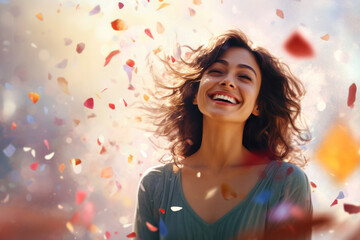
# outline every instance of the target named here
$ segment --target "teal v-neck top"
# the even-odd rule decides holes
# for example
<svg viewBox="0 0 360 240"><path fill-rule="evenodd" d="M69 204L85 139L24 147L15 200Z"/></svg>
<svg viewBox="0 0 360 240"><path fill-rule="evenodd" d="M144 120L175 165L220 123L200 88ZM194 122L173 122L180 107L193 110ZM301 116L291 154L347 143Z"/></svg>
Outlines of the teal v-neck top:
<svg viewBox="0 0 360 240"><path fill-rule="evenodd" d="M174 240L181 239L211 240L232 239L240 238L244 239L255 239L263 234L267 230L282 224L290 224L300 216L312 216L311 192L307 176L300 168L290 163L275 161L271 161L266 167L264 173L259 178L254 187L242 201L214 223L208 224L191 208L184 195L181 182L181 168L177 173L173 173L173 163L157 166L149 169L143 176L139 184L137 203L135 215L134 231L137 239L149 240L158 239ZM311 229L306 234L297 238L292 235L291 240L306 240L311 239Z"/></svg>

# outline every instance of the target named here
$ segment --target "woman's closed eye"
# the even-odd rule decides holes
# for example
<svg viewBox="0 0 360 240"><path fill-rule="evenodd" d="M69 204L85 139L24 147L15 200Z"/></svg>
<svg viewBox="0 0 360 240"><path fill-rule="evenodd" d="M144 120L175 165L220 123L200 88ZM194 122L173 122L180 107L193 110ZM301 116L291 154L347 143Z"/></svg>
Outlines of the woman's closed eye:
<svg viewBox="0 0 360 240"><path fill-rule="evenodd" d="M213 73L214 74L223 74L223 71L218 69L212 69L208 71L209 74Z"/></svg>
<svg viewBox="0 0 360 240"><path fill-rule="evenodd" d="M245 79L252 81L252 80L249 76L245 75L238 75L238 78Z"/></svg>

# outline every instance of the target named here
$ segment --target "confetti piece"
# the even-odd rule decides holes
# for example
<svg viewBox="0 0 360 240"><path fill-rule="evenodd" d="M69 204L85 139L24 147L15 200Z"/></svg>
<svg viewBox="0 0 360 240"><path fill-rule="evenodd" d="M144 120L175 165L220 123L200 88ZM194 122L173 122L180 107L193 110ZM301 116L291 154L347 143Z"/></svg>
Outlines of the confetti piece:
<svg viewBox="0 0 360 240"><path fill-rule="evenodd" d="M310 183L313 188L316 188L318 186L313 182L311 181Z"/></svg>
<svg viewBox="0 0 360 240"><path fill-rule="evenodd" d="M161 9L170 5L171 4L166 3L162 3L158 8L158 9L155 10L157 11Z"/></svg>
<svg viewBox="0 0 360 240"><path fill-rule="evenodd" d="M295 57L302 58L314 57L314 52L312 47L308 41L298 32L296 31L285 41L284 45L284 49L291 55Z"/></svg>
<svg viewBox="0 0 360 240"><path fill-rule="evenodd" d="M125 107L127 107L127 103L124 98L123 100Z"/></svg>
<svg viewBox="0 0 360 240"><path fill-rule="evenodd" d="M93 109L94 105L94 101L93 98L89 98L84 102L84 106L90 109Z"/></svg>
<svg viewBox="0 0 360 240"><path fill-rule="evenodd" d="M23 147L23 151L26 152L30 151L32 149L29 147Z"/></svg>
<svg viewBox="0 0 360 240"><path fill-rule="evenodd" d="M65 168L65 164L63 162L61 165L60 163L59 170L61 174L63 172Z"/></svg>
<svg viewBox="0 0 360 240"><path fill-rule="evenodd" d="M64 42L65 46L67 46L71 44L72 42L72 40L68 38L64 38Z"/></svg>
<svg viewBox="0 0 360 240"><path fill-rule="evenodd" d="M73 121L77 127L80 123L80 120L78 120L74 119Z"/></svg>
<svg viewBox="0 0 360 240"><path fill-rule="evenodd" d="M81 164L82 161L79 159L71 159L70 162L72 165L77 165Z"/></svg>
<svg viewBox="0 0 360 240"><path fill-rule="evenodd" d="M122 9L124 6L125 5L121 2L118 3L119 9Z"/></svg>
<svg viewBox="0 0 360 240"><path fill-rule="evenodd" d="M343 192L341 191L340 191L336 199L344 199L344 197L345 197Z"/></svg>
<svg viewBox="0 0 360 240"><path fill-rule="evenodd" d="M33 163L30 165L30 168L35 171L37 169L38 165L38 161Z"/></svg>
<svg viewBox="0 0 360 240"><path fill-rule="evenodd" d="M103 145L100 152L100 154L103 154L107 152L105 147Z"/></svg>
<svg viewBox="0 0 360 240"><path fill-rule="evenodd" d="M111 235L110 232L106 231L105 234L106 239L110 239Z"/></svg>
<svg viewBox="0 0 360 240"><path fill-rule="evenodd" d="M101 136L97 139L97 142L99 146L103 144L104 140L104 138L105 137Z"/></svg>
<svg viewBox="0 0 360 240"><path fill-rule="evenodd" d="M143 97L145 101L148 101L149 100L149 96L145 94L144 93Z"/></svg>
<svg viewBox="0 0 360 240"><path fill-rule="evenodd" d="M31 152L32 157L35 158L36 157L36 153L35 149L32 149Z"/></svg>
<svg viewBox="0 0 360 240"><path fill-rule="evenodd" d="M128 59L126 62L127 65L132 68L133 66L134 68L135 63L132 59Z"/></svg>
<svg viewBox="0 0 360 240"><path fill-rule="evenodd" d="M12 122L12 127L11 125L12 130L15 130L17 126L15 122Z"/></svg>
<svg viewBox="0 0 360 240"><path fill-rule="evenodd" d="M55 153L53 152L49 154L44 157L47 161L48 160L52 159Z"/></svg>
<svg viewBox="0 0 360 240"><path fill-rule="evenodd" d="M49 144L47 140L45 139L44 138L44 143L48 150L49 150Z"/></svg>
<svg viewBox="0 0 360 240"><path fill-rule="evenodd" d="M12 144L9 144L4 150L3 148L3 153L9 158L15 153L16 149Z"/></svg>
<svg viewBox="0 0 360 240"><path fill-rule="evenodd" d="M109 108L113 110L115 109L115 104L109 103Z"/></svg>
<svg viewBox="0 0 360 240"><path fill-rule="evenodd" d="M146 35L147 35L151 38L154 39L150 31L150 29L145 29L144 31Z"/></svg>
<svg viewBox="0 0 360 240"><path fill-rule="evenodd" d="M327 34L321 37L322 40L328 41L330 37L329 38L329 34Z"/></svg>
<svg viewBox="0 0 360 240"><path fill-rule="evenodd" d="M99 232L99 228L94 224L91 224L88 229L90 229L88 230L92 233L98 233Z"/></svg>
<svg viewBox="0 0 360 240"><path fill-rule="evenodd" d="M200 178L201 176L201 172L197 172L196 176L198 177L196 178Z"/></svg>
<svg viewBox="0 0 360 240"><path fill-rule="evenodd" d="M13 88L14 87L10 84L6 82L5 84L5 88L8 90L12 90Z"/></svg>
<svg viewBox="0 0 360 240"><path fill-rule="evenodd" d="M30 124L35 122L35 120L33 116L29 114L27 116L27 122L30 123Z"/></svg>
<svg viewBox="0 0 360 240"><path fill-rule="evenodd" d="M36 13L36 18L37 18L41 21L43 21L43 17L42 13L38 13L37 15Z"/></svg>
<svg viewBox="0 0 360 240"><path fill-rule="evenodd" d="M287 175L289 175L294 171L293 167L289 167L286 172Z"/></svg>
<svg viewBox="0 0 360 240"><path fill-rule="evenodd" d="M62 68L60 69L66 68L68 61L67 59L64 59L55 66L58 68Z"/></svg>
<svg viewBox="0 0 360 240"><path fill-rule="evenodd" d="M159 22L157 22L157 33L162 34L165 30L164 26Z"/></svg>
<svg viewBox="0 0 360 240"><path fill-rule="evenodd" d="M58 126L61 126L65 124L65 120L60 118L57 118L55 115L54 120L54 124Z"/></svg>
<svg viewBox="0 0 360 240"><path fill-rule="evenodd" d="M255 202L261 204L267 203L269 200L271 196L272 192L269 190L264 190L258 194L255 198Z"/></svg>
<svg viewBox="0 0 360 240"><path fill-rule="evenodd" d="M127 30L126 29L128 28L125 22L126 21L124 21L120 19L117 19L111 22L111 24L112 28L117 31Z"/></svg>
<svg viewBox="0 0 360 240"><path fill-rule="evenodd" d="M176 61L174 57L172 55L171 58L172 63L174 63Z"/></svg>
<svg viewBox="0 0 360 240"><path fill-rule="evenodd" d="M76 48L76 52L79 54L81 54L85 47L85 43L78 43Z"/></svg>
<svg viewBox="0 0 360 240"><path fill-rule="evenodd" d="M224 198L224 199L229 200L236 198L237 196L236 192L232 189L230 185L226 183L224 183L221 185L221 189L222 195Z"/></svg>
<svg viewBox="0 0 360 240"><path fill-rule="evenodd" d="M10 196L8 193L3 200L2 199L1 203L7 203L9 201L10 197Z"/></svg>
<svg viewBox="0 0 360 240"><path fill-rule="evenodd" d="M357 88L354 82L349 88L348 98L347 102L347 106L350 106L348 107L352 108L354 107L354 103L356 99L356 94Z"/></svg>
<svg viewBox="0 0 360 240"><path fill-rule="evenodd" d="M150 231L154 232L158 230L159 229L148 222L146 220L146 225Z"/></svg>
<svg viewBox="0 0 360 240"><path fill-rule="evenodd" d="M136 233L134 232L131 233L126 235L127 238L135 238L136 237Z"/></svg>
<svg viewBox="0 0 360 240"><path fill-rule="evenodd" d="M122 188L120 183L116 180L115 182L118 189L118 190L122 190L120 189Z"/></svg>
<svg viewBox="0 0 360 240"><path fill-rule="evenodd" d="M282 10L278 9L276 9L276 15L281 18L284 19L284 14Z"/></svg>
<svg viewBox="0 0 360 240"><path fill-rule="evenodd" d="M101 177L104 178L111 178L113 175L113 171L112 167L107 167L109 168L105 168L101 170Z"/></svg>
<svg viewBox="0 0 360 240"><path fill-rule="evenodd" d="M129 154L128 159L128 163L132 163L133 159L133 155Z"/></svg>
<svg viewBox="0 0 360 240"><path fill-rule="evenodd" d="M316 158L321 165L329 172L333 173L336 181L342 182L359 166L360 162L359 153L358 155L359 148L359 144L355 137L352 135L351 131L348 126L340 122L336 122L335 124L328 129L324 138L320 144L316 152Z"/></svg>
<svg viewBox="0 0 360 240"><path fill-rule="evenodd" d="M171 209L174 213L175 212L182 210L182 207L176 206L172 206Z"/></svg>
<svg viewBox="0 0 360 240"><path fill-rule="evenodd" d="M193 2L195 5L199 5L203 3L202 2L201 0L193 0Z"/></svg>
<svg viewBox="0 0 360 240"><path fill-rule="evenodd" d="M68 83L65 78L61 77L57 77L59 78L57 80L58 84L62 90L63 92L64 93L69 96L70 96L70 93L68 89Z"/></svg>
<svg viewBox="0 0 360 240"><path fill-rule="evenodd" d="M167 235L168 231L166 226L161 217L160 216L159 225L160 231L160 235L165 236Z"/></svg>
<svg viewBox="0 0 360 240"><path fill-rule="evenodd" d="M165 209L159 208L161 209L159 209L162 214L165 214Z"/></svg>
<svg viewBox="0 0 360 240"><path fill-rule="evenodd" d="M100 5L96 5L89 13L89 17L90 16L97 14L101 11Z"/></svg>
<svg viewBox="0 0 360 240"><path fill-rule="evenodd" d="M77 191L76 196L76 204L80 205L84 200L85 199L87 194L86 193L86 192L81 191Z"/></svg>
<svg viewBox="0 0 360 240"><path fill-rule="evenodd" d="M336 198L330 206L331 207L338 204L338 200Z"/></svg>
<svg viewBox="0 0 360 240"><path fill-rule="evenodd" d="M140 185L140 189L144 192L146 192L146 191L141 181Z"/></svg>
<svg viewBox="0 0 360 240"><path fill-rule="evenodd" d="M190 16L194 16L196 13L197 12L193 9L191 8L187 9L189 10Z"/></svg>
<svg viewBox="0 0 360 240"><path fill-rule="evenodd" d="M29 95L30 100L35 104L39 99L40 98L39 94L33 92L29 92L28 97Z"/></svg>
<svg viewBox="0 0 360 240"><path fill-rule="evenodd" d="M119 53L121 52L119 50L115 50L111 52L110 52L108 56L106 57L104 67L110 62L113 57Z"/></svg>
<svg viewBox="0 0 360 240"><path fill-rule="evenodd" d="M360 206L356 206L351 204L344 204L344 210L350 214L355 214L360 212Z"/></svg>
<svg viewBox="0 0 360 240"><path fill-rule="evenodd" d="M74 233L74 228L72 224L70 223L72 222L67 222L66 225L67 229L72 233Z"/></svg>

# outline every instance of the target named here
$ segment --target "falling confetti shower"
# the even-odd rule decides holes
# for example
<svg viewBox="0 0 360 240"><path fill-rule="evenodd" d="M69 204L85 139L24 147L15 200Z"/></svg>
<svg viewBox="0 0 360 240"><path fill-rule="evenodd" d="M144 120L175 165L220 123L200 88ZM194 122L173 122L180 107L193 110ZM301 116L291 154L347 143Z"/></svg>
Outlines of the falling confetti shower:
<svg viewBox="0 0 360 240"><path fill-rule="evenodd" d="M157 164L161 151L155 149L149 140L150 134L142 131L144 115L134 107L137 102L151 102L153 97L148 90L154 88L147 63L163 55L173 64L190 54L178 46L185 45L195 47L206 43L210 37L231 28L241 28L256 45L264 47L288 65L292 71L305 85L307 92L302 104L304 116L312 131L313 141L303 148L310 161L306 169L311 187L314 213L328 212L334 214L344 224L338 230L314 232L313 239L343 239L360 226L359 188L360 176L360 114L357 88L360 83L359 63L360 59L358 14L360 5L352 1L260 1L255 4L248 1L220 0L151 1L145 0L125 1L71 0L57 1L40 1L0 0L0 211L20 209L23 205L28 207L16 220L38 231L8 231L16 239L25 239L20 234L36 239L61 237L65 239L130 239L136 236L133 228L136 194L141 178L148 168ZM147 229L165 236L169 231L162 219L167 214L180 213L187 210L176 204L166 209L156 209L161 217L158 225L146 222ZM227 202L239 198L235 189L225 183L218 189ZM271 196L271 191L258 193L255 200L258 205L266 203ZM7 226L9 219L0 218L0 223ZM294 168L288 168L285 177L293 173Z"/></svg>

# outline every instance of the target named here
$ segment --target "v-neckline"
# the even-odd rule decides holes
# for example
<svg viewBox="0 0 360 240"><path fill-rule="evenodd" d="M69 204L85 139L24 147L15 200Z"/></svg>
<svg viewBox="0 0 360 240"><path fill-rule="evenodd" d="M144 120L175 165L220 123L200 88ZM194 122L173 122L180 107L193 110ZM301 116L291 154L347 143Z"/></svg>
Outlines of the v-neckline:
<svg viewBox="0 0 360 240"><path fill-rule="evenodd" d="M239 208L249 200L253 195L255 191L261 183L263 181L263 177L261 176L260 175L254 186L248 193L243 200L242 200L227 212L222 216L214 222L210 224L206 222L203 218L201 218L191 206L189 202L187 200L184 193L182 183L182 170L180 167L179 172L179 178L178 178L180 189L180 194L186 208L194 217L204 225L207 227L212 227L218 224L225 219L232 213ZM264 169L265 172L267 172L270 165L271 165L272 161L270 161L266 166Z"/></svg>

